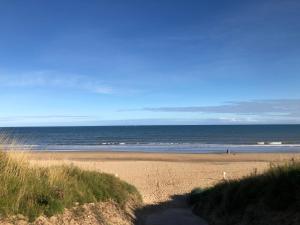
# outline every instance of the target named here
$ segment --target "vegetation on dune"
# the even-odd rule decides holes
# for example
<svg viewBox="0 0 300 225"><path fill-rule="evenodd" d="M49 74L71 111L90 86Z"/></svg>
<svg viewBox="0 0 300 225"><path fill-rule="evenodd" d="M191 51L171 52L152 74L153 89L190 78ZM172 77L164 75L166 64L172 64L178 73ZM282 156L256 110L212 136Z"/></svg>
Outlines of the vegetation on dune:
<svg viewBox="0 0 300 225"><path fill-rule="evenodd" d="M38 167L30 166L25 154L13 152L0 152L0 216L5 217L10 215L19 214L26 216L31 220L33 220L40 215L50 216L63 211L65 208L69 208L77 204L82 204L86 203L112 200L123 208L129 199L135 199L137 202L142 200L135 187L126 183L115 176L97 172L82 170L74 166L68 166Z"/></svg>
<svg viewBox="0 0 300 225"><path fill-rule="evenodd" d="M300 162L292 161L284 165L271 166L269 170L262 174L258 175L254 174L238 180L226 181L220 183L210 188L202 190L200 188L193 190L190 196L190 202L194 207L195 212L208 220L210 224L214 225L257 224L255 225L264 224L282 225L287 224L300 224Z"/></svg>

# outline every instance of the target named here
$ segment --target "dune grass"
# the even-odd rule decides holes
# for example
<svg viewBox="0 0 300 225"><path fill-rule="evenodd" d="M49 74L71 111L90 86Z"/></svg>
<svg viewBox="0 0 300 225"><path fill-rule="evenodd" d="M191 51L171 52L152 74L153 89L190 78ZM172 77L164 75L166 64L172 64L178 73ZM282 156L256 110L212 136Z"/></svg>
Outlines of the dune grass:
<svg viewBox="0 0 300 225"><path fill-rule="evenodd" d="M21 214L27 217L32 221L40 215L50 216L62 212L65 208L69 208L77 204L82 204L86 203L112 200L122 207L124 206L129 199L134 199L141 202L141 198L135 187L115 177L115 176L102 173L82 170L74 166L70 166L36 167L30 165L25 153L15 152L6 152L0 151L0 216L4 217L17 214Z"/></svg>
<svg viewBox="0 0 300 225"><path fill-rule="evenodd" d="M194 207L195 212L208 220L212 224L228 224L232 225L239 224L282 224L300 224L300 162L292 161L284 165L271 166L269 170L264 173L259 175L253 174L247 177L238 180L226 181L220 183L210 188L204 190L199 188L192 191L190 198L190 202Z"/></svg>

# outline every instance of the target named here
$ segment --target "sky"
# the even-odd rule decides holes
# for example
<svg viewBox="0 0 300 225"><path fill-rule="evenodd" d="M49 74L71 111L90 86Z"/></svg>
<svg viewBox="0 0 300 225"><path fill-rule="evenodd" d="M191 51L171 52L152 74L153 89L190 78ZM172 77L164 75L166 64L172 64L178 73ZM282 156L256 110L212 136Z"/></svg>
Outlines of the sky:
<svg viewBox="0 0 300 225"><path fill-rule="evenodd" d="M0 126L62 126L95 125L217 124L300 124L300 0L230 0L226 1L214 0L143 0L91 0L87 1L67 0L40 1L36 0L0 0Z"/></svg>

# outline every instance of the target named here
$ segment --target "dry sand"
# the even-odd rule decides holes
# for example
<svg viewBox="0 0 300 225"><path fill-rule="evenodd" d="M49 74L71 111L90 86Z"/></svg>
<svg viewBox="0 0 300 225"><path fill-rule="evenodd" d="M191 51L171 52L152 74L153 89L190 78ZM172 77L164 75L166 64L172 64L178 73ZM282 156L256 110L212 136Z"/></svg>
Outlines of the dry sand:
<svg viewBox="0 0 300 225"><path fill-rule="evenodd" d="M284 153L267 153L237 154L187 154L153 153L138 153L94 152L40 152L36 153L32 153L30 157L32 163L40 165L73 164L85 169L94 170L114 174L124 180L136 186L142 195L143 199L146 204L151 204L170 200L173 195L183 194L189 192L196 187L208 187L222 180L225 172L227 179L240 178L256 171L259 173L270 167L270 163L282 163L292 159L300 159L300 154Z"/></svg>
<svg viewBox="0 0 300 225"><path fill-rule="evenodd" d="M254 172L260 173L269 167L271 163L284 163L290 159L300 160L300 154L281 154L277 153L263 154L181 154L159 153L141 153L91 152L34 152L29 155L32 164L47 166L65 164L73 164L85 169L109 173L113 174L130 183L136 186L142 195L145 203L142 207L134 207L124 212L113 205L113 203L96 203L86 204L78 208L70 209L66 209L64 213L50 218L42 216L37 219L33 224L38 225L60 225L64 224L75 225L97 224L102 225L108 222L118 225L200 225L208 225L205 221L193 214L186 202L185 194L189 192L196 187L208 187L222 180L225 172L227 179L239 178ZM13 217L6 220L0 220L0 224L20 224L25 225L30 224L22 217ZM83 212L78 216L78 211Z"/></svg>

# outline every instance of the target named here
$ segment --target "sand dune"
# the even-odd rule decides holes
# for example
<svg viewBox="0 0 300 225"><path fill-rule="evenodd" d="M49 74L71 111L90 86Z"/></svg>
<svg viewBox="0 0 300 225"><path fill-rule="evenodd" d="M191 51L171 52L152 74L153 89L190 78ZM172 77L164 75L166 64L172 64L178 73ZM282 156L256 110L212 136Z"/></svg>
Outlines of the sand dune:
<svg viewBox="0 0 300 225"><path fill-rule="evenodd" d="M227 155L225 154L182 154L148 153L132 153L92 152L68 152L62 153L40 152L31 154L31 163L42 165L70 164L70 163L86 169L100 171L114 174L124 180L136 186L141 193L146 204L151 204L169 200L174 195L183 194L188 192L195 187L208 187L222 180L225 172L227 179L239 178L247 175L255 171L260 172L269 167L271 163L282 163L293 158L300 159L300 154L284 153L236 154Z"/></svg>

